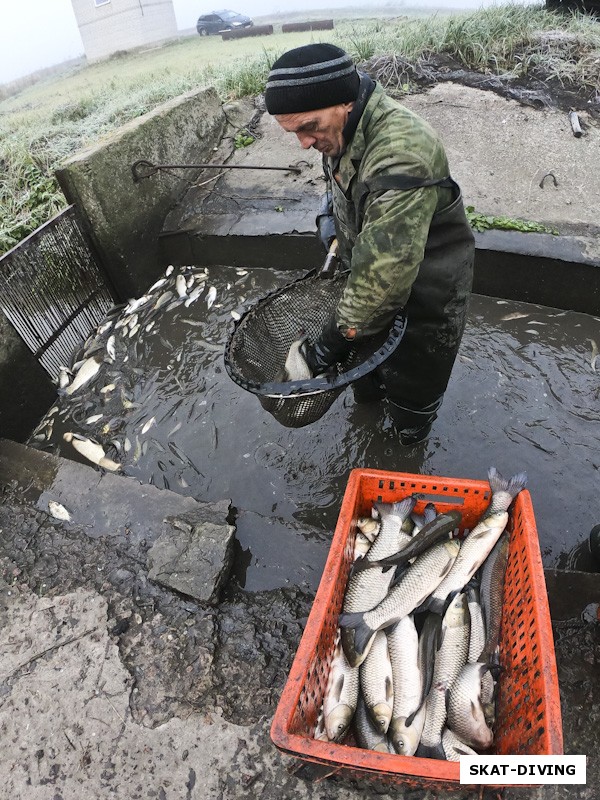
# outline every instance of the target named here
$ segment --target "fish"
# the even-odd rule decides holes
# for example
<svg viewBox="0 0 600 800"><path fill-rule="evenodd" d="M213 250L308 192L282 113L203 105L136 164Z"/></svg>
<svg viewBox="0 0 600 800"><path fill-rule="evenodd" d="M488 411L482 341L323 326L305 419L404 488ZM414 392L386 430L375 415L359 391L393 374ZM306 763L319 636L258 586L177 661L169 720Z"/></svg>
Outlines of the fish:
<svg viewBox="0 0 600 800"><path fill-rule="evenodd" d="M165 272L165 276L168 277L172 274L174 270L174 266L173 265L169 265L166 269Z"/></svg>
<svg viewBox="0 0 600 800"><path fill-rule="evenodd" d="M94 355L85 360L75 375L72 382L64 389L64 394L69 395L69 396L85 385L97 375L101 367L102 361Z"/></svg>
<svg viewBox="0 0 600 800"><path fill-rule="evenodd" d="M453 510L437 516L418 531L406 545L397 553L380 560L359 560L353 564L353 573L375 566L382 567L384 571L389 569L393 566L401 566L427 550L434 544L441 540L452 536L453 531L460 525L461 519L460 512Z"/></svg>
<svg viewBox="0 0 600 800"><path fill-rule="evenodd" d="M459 592L451 601L443 617L435 660L432 684L427 697L425 721L419 745L415 756L441 759L445 758L441 738L446 719L446 704L447 692L459 674L467 659L469 638L469 619L467 599L465 592Z"/></svg>
<svg viewBox="0 0 600 800"><path fill-rule="evenodd" d="M521 312L513 312L507 314L502 317L500 321L510 321L518 319L526 318L530 316L530 314Z"/></svg>
<svg viewBox="0 0 600 800"><path fill-rule="evenodd" d="M231 317L236 321L239 321L241 318L241 316L237 311L233 310L229 313L231 313Z"/></svg>
<svg viewBox="0 0 600 800"><path fill-rule="evenodd" d="M487 750L493 742L493 732L488 726L485 719L481 699L481 684L483 675L489 670L487 664L477 662L465 664L449 688L447 707L447 725L464 743L479 750Z"/></svg>
<svg viewBox="0 0 600 800"><path fill-rule="evenodd" d="M216 288L213 286L211 286L208 291L206 298L207 307L210 309L216 300L217 292Z"/></svg>
<svg viewBox="0 0 600 800"><path fill-rule="evenodd" d="M186 279L184 275L180 273L176 278L175 285L177 294L179 298L187 298L187 284Z"/></svg>
<svg viewBox="0 0 600 800"><path fill-rule="evenodd" d="M52 516L57 519L70 522L72 519L70 512L61 504L56 501L52 500L48 502L48 508Z"/></svg>
<svg viewBox="0 0 600 800"><path fill-rule="evenodd" d="M596 372L596 362L599 352L597 344L594 339L588 339L591 345L591 350L590 365L593 372Z"/></svg>
<svg viewBox="0 0 600 800"><path fill-rule="evenodd" d="M203 291L204 287L205 286L201 285L192 290L187 298L184 303L184 306L187 308L199 298Z"/></svg>
<svg viewBox="0 0 600 800"><path fill-rule="evenodd" d="M366 655L376 632L393 624L412 612L424 602L448 573L457 556L460 546L457 540L449 540L435 545L414 560L379 604L366 612L348 613L345 606L339 620L346 653L350 663L360 664ZM377 574L378 570L367 570L353 577L359 579L362 575ZM345 632L347 628L355 630L352 641Z"/></svg>
<svg viewBox="0 0 600 800"><path fill-rule="evenodd" d="M275 377L275 382L282 382L311 379L313 375L302 352L302 347L306 340L306 336L293 342L288 352L284 366Z"/></svg>
<svg viewBox="0 0 600 800"><path fill-rule="evenodd" d="M167 290L160 295L154 304L153 309L157 310L167 303L174 297L174 293L171 290Z"/></svg>
<svg viewBox="0 0 600 800"><path fill-rule="evenodd" d="M460 756L463 755L478 756L477 752L460 740L452 730L445 728L442 734L442 747L446 760L456 762L460 761Z"/></svg>
<svg viewBox="0 0 600 800"><path fill-rule="evenodd" d="M412 614L408 615L386 631L392 671L394 693L392 715L388 735L396 753L408 756L414 755L420 740L425 717L425 708L423 704L423 676L418 661L419 638Z"/></svg>
<svg viewBox="0 0 600 800"><path fill-rule="evenodd" d="M58 388L62 390L67 388L71 380L71 373L69 369L65 367L60 367L58 376L57 381Z"/></svg>
<svg viewBox="0 0 600 800"><path fill-rule="evenodd" d="M155 417L153 416L144 424L141 430L142 435L143 434L147 433L150 428L155 424Z"/></svg>
<svg viewBox="0 0 600 800"><path fill-rule="evenodd" d="M387 732L392 716L394 690L393 685L392 667L388 650L387 637L385 631L379 631L374 638L373 644L365 659L359 667L360 689L368 711L377 729L383 733Z"/></svg>
<svg viewBox="0 0 600 800"><path fill-rule="evenodd" d="M63 435L63 439L71 444L80 454L93 463L109 471L120 471L121 465L109 458L100 444L78 434L66 431Z"/></svg>
<svg viewBox="0 0 600 800"><path fill-rule="evenodd" d="M349 577L343 603L343 612L347 614L366 611L374 607L383 600L388 591L394 573L390 570L386 575L379 568L366 570ZM398 551L402 543L410 542L410 537L401 530L403 523L413 510L417 500L411 496L395 504L381 504L377 506L381 520L379 533L369 552L375 560ZM357 667L362 659L356 652L354 642L355 634L353 630L342 629L341 635L344 652L352 665ZM366 656L366 652L362 652L362 657Z"/></svg>
<svg viewBox="0 0 600 800"><path fill-rule="evenodd" d="M422 514L413 513L410 518L414 526L412 532L413 537L427 524L433 521L437 515L436 509L434 503L427 503Z"/></svg>
<svg viewBox="0 0 600 800"><path fill-rule="evenodd" d="M329 741L325 727L323 708L321 707L315 726L313 737L315 740L328 742Z"/></svg>
<svg viewBox="0 0 600 800"><path fill-rule="evenodd" d="M485 560L508 523L508 509L516 496L526 486L527 478L525 473L519 473L507 480L500 475L495 468L491 467L488 472L488 478L492 495L488 508L479 522L468 534L461 544L460 552L447 576L436 588L423 608L442 614L448 598L452 593L463 589Z"/></svg>
<svg viewBox="0 0 600 800"><path fill-rule="evenodd" d="M355 537L354 545L353 560L355 560L361 557L367 553L370 548L372 543L368 537L359 530L357 530Z"/></svg>
<svg viewBox="0 0 600 800"><path fill-rule="evenodd" d="M474 663L480 660L480 656L484 647L486 639L485 625L480 600L479 588L470 582L466 588L467 599L471 624L470 631L468 658L468 663Z"/></svg>
<svg viewBox="0 0 600 800"><path fill-rule="evenodd" d="M435 654L438 648L439 638L441 632L442 618L440 615L428 612L423 620L419 634L418 649L418 667L422 676L422 689L421 704L423 708L431 687L433 680L433 674L435 663Z"/></svg>
<svg viewBox="0 0 600 800"><path fill-rule="evenodd" d="M357 527L362 534L369 540L371 544L374 542L381 528L381 522L373 517L360 517L357 521Z"/></svg>
<svg viewBox="0 0 600 800"><path fill-rule="evenodd" d="M116 351L115 347L116 339L114 333L107 339L106 346L106 350L107 354L112 361L116 361Z"/></svg>
<svg viewBox="0 0 600 800"><path fill-rule="evenodd" d="M163 286L167 281L168 280L164 277L159 279L148 289L148 294L149 294L153 292L157 289Z"/></svg>
<svg viewBox="0 0 600 800"><path fill-rule="evenodd" d="M334 652L323 702L323 709L326 733L330 741L339 742L346 735L357 707L359 692L359 672L358 668L350 666L344 654L340 638L338 633L334 647Z"/></svg>
<svg viewBox="0 0 600 800"><path fill-rule="evenodd" d="M152 299L149 294L144 295L137 299L133 299L129 301L123 313L126 316L132 314L144 305L148 303Z"/></svg>
<svg viewBox="0 0 600 800"><path fill-rule="evenodd" d="M103 414L99 413L91 416L84 420L85 424L89 425L93 424L103 418Z"/></svg>
<svg viewBox="0 0 600 800"><path fill-rule="evenodd" d="M359 694L357 706L353 721L353 728L357 742L361 748L386 753L393 752L390 747L390 743L385 733L381 732L374 723L368 711L364 698Z"/></svg>

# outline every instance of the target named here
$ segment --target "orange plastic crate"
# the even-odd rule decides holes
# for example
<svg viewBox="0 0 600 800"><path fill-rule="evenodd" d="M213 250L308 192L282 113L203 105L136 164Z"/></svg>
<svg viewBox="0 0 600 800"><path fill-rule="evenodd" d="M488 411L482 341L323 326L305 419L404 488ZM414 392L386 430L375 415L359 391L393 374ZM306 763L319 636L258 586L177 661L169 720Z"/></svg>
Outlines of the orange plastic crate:
<svg viewBox="0 0 600 800"><path fill-rule="evenodd" d="M343 777L375 779L384 783L432 788L457 788L459 784L459 763L381 753L354 746L351 736L344 744L317 741L312 736L327 684L337 626L352 560L357 518L370 515L373 502L396 502L413 493L426 495L416 506L416 512L421 513L426 502L433 501L439 513L458 508L462 514L462 529L473 529L488 506L491 495L489 482L372 470L356 469L351 472L328 557L311 612L271 726L271 740L282 751L310 764L324 765ZM494 744L490 754L517 755L561 754L563 746L560 700L552 630L535 520L529 492L522 490L511 507L508 529L511 533L505 585L500 647L500 672Z"/></svg>

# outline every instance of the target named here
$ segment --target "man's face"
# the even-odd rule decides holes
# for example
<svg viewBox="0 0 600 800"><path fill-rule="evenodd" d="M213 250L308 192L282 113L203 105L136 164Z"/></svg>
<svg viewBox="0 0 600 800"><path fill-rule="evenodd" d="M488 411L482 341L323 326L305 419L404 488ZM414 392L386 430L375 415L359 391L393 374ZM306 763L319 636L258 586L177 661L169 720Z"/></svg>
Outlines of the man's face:
<svg viewBox="0 0 600 800"><path fill-rule="evenodd" d="M345 145L342 135L349 114L353 107L353 103L346 103L318 110L291 114L275 115L276 120L286 132L295 133L302 147L307 150L312 147L321 153L329 157L334 157L341 154Z"/></svg>

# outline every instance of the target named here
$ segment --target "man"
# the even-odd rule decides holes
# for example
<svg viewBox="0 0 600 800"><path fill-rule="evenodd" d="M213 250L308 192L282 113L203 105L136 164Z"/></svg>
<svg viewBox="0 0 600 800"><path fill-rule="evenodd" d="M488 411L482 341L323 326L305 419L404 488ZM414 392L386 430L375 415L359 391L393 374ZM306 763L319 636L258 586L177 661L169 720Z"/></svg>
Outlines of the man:
<svg viewBox="0 0 600 800"><path fill-rule="evenodd" d="M450 178L446 155L438 136L425 121L388 96L368 75L358 72L349 55L332 44L306 45L284 53L272 66L265 92L266 107L286 132L295 133L303 149L314 148L322 153L328 192L317 223L326 247L336 235L342 262L350 270L347 284L335 315L314 345L306 347L305 356L314 374L343 359L357 341L387 330L398 313L406 316L407 326L402 343L377 371L354 384L355 400L365 402L386 398L402 444L411 445L427 437L443 399L463 333L472 283L474 243L457 184Z"/></svg>

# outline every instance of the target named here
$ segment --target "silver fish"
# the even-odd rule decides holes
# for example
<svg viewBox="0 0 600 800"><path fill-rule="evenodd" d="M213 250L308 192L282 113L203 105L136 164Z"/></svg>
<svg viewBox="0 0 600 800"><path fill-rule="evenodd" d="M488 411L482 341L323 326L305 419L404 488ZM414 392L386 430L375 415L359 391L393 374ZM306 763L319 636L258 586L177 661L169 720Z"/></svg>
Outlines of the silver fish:
<svg viewBox="0 0 600 800"><path fill-rule="evenodd" d="M198 298L202 293L205 286L201 285L192 290L187 298L184 303L184 306L187 308L198 299Z"/></svg>
<svg viewBox="0 0 600 800"><path fill-rule="evenodd" d="M483 675L488 671L488 666L483 663L466 663L450 687L447 706L447 725L466 744L480 750L485 750L491 746L493 739L493 734L486 722L481 700L481 683Z"/></svg>
<svg viewBox="0 0 600 800"><path fill-rule="evenodd" d="M339 621L342 631L342 640L350 663L360 664L368 651L376 631L388 627L412 612L428 598L449 571L459 551L459 543L455 540L450 540L435 545L415 559L401 576L396 584L382 601L370 611L354 613L341 613ZM356 578L378 572L380 568L359 572ZM344 636L347 628L354 629L353 641Z"/></svg>
<svg viewBox="0 0 600 800"><path fill-rule="evenodd" d="M100 444L80 435L69 432L63 433L63 439L71 444L80 454L93 463L101 467L110 471L120 471L121 465L109 458Z"/></svg>
<svg viewBox="0 0 600 800"><path fill-rule="evenodd" d="M467 599L471 624L468 657L468 662L475 663L480 660L480 656L484 647L486 637L485 632L485 625L481 606L479 589L475 586L468 585L466 588Z"/></svg>
<svg viewBox="0 0 600 800"><path fill-rule="evenodd" d="M329 741L325 727L323 708L322 706L318 716L313 735L313 738L320 741Z"/></svg>
<svg viewBox="0 0 600 800"><path fill-rule="evenodd" d="M490 503L481 520L462 542L459 554L445 579L438 585L425 607L437 613L442 613L449 595L464 588L487 557L508 523L508 509L515 497L526 486L527 478L526 473L518 473L506 481L492 466L487 474L492 494Z"/></svg>
<svg viewBox="0 0 600 800"><path fill-rule="evenodd" d="M173 265L169 265L166 269L165 272L165 276L168 277L172 274L174 270L174 266Z"/></svg>
<svg viewBox="0 0 600 800"><path fill-rule="evenodd" d="M422 704L422 674L418 661L418 645L419 639L412 615L407 615L394 626L387 630L387 637L393 676L394 696L392 718L388 733L396 753L408 756L414 755L420 740L425 714L425 708Z"/></svg>
<svg viewBox="0 0 600 800"><path fill-rule="evenodd" d="M382 733L386 733L392 718L393 700L394 699L392 667L388 650L387 637L385 631L379 631L376 635L368 654L359 669L361 694L364 699L368 712L376 726Z"/></svg>
<svg viewBox="0 0 600 800"><path fill-rule="evenodd" d="M103 418L103 414L99 413L91 416L84 420L85 424L90 425L91 425Z"/></svg>
<svg viewBox="0 0 600 800"><path fill-rule="evenodd" d="M463 755L477 756L477 752L460 740L456 735L456 734L447 728L445 728L442 734L442 747L446 760L456 762L460 761L460 756Z"/></svg>
<svg viewBox="0 0 600 800"><path fill-rule="evenodd" d="M339 742L344 736L349 728L357 706L359 691L359 669L349 665L342 648L339 633L334 648L334 652L323 702L323 709L326 733L330 741Z"/></svg>
<svg viewBox="0 0 600 800"><path fill-rule="evenodd" d="M56 501L49 501L48 506L50 513L54 518L64 521L73 521L70 512L61 504Z"/></svg>
<svg viewBox="0 0 600 800"><path fill-rule="evenodd" d="M116 350L115 348L116 338L113 333L107 340L106 345L106 350L107 354L112 361L116 360Z"/></svg>
<svg viewBox="0 0 600 800"><path fill-rule="evenodd" d="M364 698L359 695L353 726L357 742L361 748L386 753L392 752L387 736L377 728L368 712Z"/></svg>
<svg viewBox="0 0 600 800"><path fill-rule="evenodd" d="M312 373L302 353L302 346L306 340L306 336L293 342L289 350L283 369L279 372L275 378L276 382L283 382L299 380L307 380L313 377Z"/></svg>
<svg viewBox="0 0 600 800"><path fill-rule="evenodd" d="M357 526L360 532L372 543L374 542L381 529L381 523L379 520L372 517L361 517L357 519Z"/></svg>
<svg viewBox="0 0 600 800"><path fill-rule="evenodd" d="M353 560L360 558L367 553L371 546L371 542L369 538L359 530L357 530L354 543Z"/></svg>
<svg viewBox="0 0 600 800"><path fill-rule="evenodd" d="M77 372L72 382L63 390L66 395L71 395L95 377L99 372L102 362L99 358L93 356L85 360Z"/></svg>
<svg viewBox="0 0 600 800"><path fill-rule="evenodd" d="M440 633L438 649L436 653L433 680L426 702L426 716L420 742L416 752L417 757L445 758L441 740L442 733L446 720L446 700L447 692L459 674L467 659L469 638L469 622L468 607L465 593L461 592L454 597L445 613Z"/></svg>
<svg viewBox="0 0 600 800"><path fill-rule="evenodd" d="M206 298L207 307L210 309L216 300L217 292L216 288L213 286L211 286L208 291Z"/></svg>
<svg viewBox="0 0 600 800"><path fill-rule="evenodd" d="M187 298L187 284L186 279L184 275L180 273L177 275L175 283L176 291L179 298Z"/></svg>
<svg viewBox="0 0 600 800"><path fill-rule="evenodd" d="M394 574L392 569L384 573L381 568L375 567L350 576L344 597L343 608L344 614L352 614L369 610L381 602L387 593ZM402 542L407 543L411 538L401 530L404 520L410 515L416 503L415 498L409 497L396 504L382 504L378 507L381 518L381 527L379 533L366 558L378 559L399 551ZM357 653L354 645L355 634L352 629L342 629L342 641L345 653L351 664L358 666L367 652Z"/></svg>
<svg viewBox="0 0 600 800"><path fill-rule="evenodd" d="M427 503L422 514L417 514L413 512L411 515L411 520L414 525L412 532L412 537L416 536L423 527L434 520L437 515L436 509L434 503Z"/></svg>

